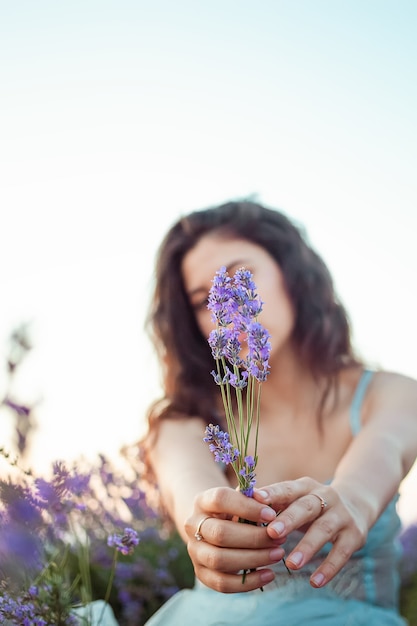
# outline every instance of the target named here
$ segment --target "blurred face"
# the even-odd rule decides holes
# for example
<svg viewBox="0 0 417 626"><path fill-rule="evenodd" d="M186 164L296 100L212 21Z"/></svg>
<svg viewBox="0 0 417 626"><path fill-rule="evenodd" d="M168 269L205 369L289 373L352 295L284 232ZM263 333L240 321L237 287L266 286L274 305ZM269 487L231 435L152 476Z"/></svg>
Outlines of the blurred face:
<svg viewBox="0 0 417 626"><path fill-rule="evenodd" d="M210 234L203 237L184 257L182 264L182 271L185 288L195 313L196 319L203 335L207 338L214 325L211 319L211 313L207 308L207 299L214 275L222 266L226 267L231 277L237 269L243 267L251 272L260 298L264 303L259 320L271 335L271 358L290 338L294 327L295 319L293 307L287 292L282 272L275 261L264 248L245 239L232 239L216 234Z"/></svg>

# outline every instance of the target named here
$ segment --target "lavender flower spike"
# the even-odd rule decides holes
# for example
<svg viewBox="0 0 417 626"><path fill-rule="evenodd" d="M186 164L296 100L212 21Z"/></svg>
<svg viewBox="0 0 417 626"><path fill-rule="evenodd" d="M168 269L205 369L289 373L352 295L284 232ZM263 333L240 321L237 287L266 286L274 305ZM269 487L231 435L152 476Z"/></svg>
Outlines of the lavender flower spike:
<svg viewBox="0 0 417 626"><path fill-rule="evenodd" d="M233 296L232 280L227 273L226 267L222 266L217 272L213 280L213 284L210 290L208 300L208 308L212 313L212 321L219 326L227 326L231 323L232 317L237 306L237 304Z"/></svg>
<svg viewBox="0 0 417 626"><path fill-rule="evenodd" d="M203 441L209 444L209 449L214 455L215 461L225 463L226 465L234 463L236 461L240 454L239 450L232 445L229 439L229 434L223 431L217 426L211 424L206 427L205 434Z"/></svg>
<svg viewBox="0 0 417 626"><path fill-rule="evenodd" d="M265 381L269 372L269 358L271 347L269 340L270 336L269 332L258 322L251 322L247 327L248 338L247 339L249 351L246 364L248 372L259 382Z"/></svg>

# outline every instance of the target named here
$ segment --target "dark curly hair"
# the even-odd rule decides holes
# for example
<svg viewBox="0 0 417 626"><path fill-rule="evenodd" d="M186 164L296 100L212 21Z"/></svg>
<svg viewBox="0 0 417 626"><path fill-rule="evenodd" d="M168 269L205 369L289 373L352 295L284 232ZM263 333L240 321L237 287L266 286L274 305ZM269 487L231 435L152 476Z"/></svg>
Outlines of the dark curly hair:
<svg viewBox="0 0 417 626"><path fill-rule="evenodd" d="M215 231L227 236L243 238L262 247L275 259L283 274L290 299L294 307L296 318L293 339L302 359L316 378L323 377L327 380L327 387L321 403L321 408L341 369L360 363L352 348L349 322L346 311L336 296L332 278L324 262L308 243L301 229L280 212L251 201L232 201L221 205L193 212L180 219L170 228L159 249L155 271L155 286L146 326L157 352L162 369L164 397L153 403L148 412L149 433L153 432L160 420L176 415L193 417L198 416L207 421L213 421L214 407L219 407L219 395L210 373L213 368L213 360L207 340L200 331L184 288L181 266L184 256L206 234Z"/></svg>

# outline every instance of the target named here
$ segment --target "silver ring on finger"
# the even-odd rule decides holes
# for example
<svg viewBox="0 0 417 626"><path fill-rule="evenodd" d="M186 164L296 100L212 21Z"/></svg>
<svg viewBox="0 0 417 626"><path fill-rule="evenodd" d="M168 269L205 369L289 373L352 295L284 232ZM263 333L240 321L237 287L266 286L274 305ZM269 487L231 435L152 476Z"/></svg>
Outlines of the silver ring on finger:
<svg viewBox="0 0 417 626"><path fill-rule="evenodd" d="M204 541L204 538L201 532L201 529L203 524L206 520L210 518L210 516L206 516L199 522L195 533L194 536L197 541Z"/></svg>
<svg viewBox="0 0 417 626"><path fill-rule="evenodd" d="M321 507L319 514L317 517L321 516L328 505L327 501L322 497L319 495L315 493L311 493L310 495L314 496L319 499Z"/></svg>

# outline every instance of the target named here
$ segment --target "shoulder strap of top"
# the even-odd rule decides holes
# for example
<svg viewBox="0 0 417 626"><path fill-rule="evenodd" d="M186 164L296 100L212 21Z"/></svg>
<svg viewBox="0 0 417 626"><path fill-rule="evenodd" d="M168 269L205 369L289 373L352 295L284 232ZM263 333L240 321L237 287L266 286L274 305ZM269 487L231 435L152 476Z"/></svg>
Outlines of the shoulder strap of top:
<svg viewBox="0 0 417 626"><path fill-rule="evenodd" d="M362 374L355 391L350 408L350 423L353 436L355 435L360 431L361 425L361 413L363 401L369 384L374 374L374 371L365 369Z"/></svg>

